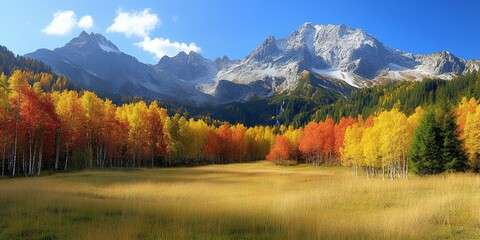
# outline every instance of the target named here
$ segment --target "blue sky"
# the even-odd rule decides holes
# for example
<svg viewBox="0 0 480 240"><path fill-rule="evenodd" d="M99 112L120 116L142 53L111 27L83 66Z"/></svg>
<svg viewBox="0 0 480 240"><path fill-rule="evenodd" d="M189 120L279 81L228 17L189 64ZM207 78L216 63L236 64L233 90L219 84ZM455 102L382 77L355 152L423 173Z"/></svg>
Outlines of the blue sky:
<svg viewBox="0 0 480 240"><path fill-rule="evenodd" d="M348 0L324 1L318 0L276 1L180 0L145 0L127 1L91 0L77 1L55 0L6 0L1 2L0 13L0 45L4 45L17 54L25 54L40 48L51 49L62 46L85 29L89 32L101 33L118 46L120 50L137 57L140 61L155 64L161 55L174 53L183 49L200 51L203 56L212 59L225 55L232 59L240 59L247 55L270 35L280 38L285 37L305 22L311 22L315 24L344 24L351 27L360 28L373 35L390 47L414 53L429 53L447 50L458 56L468 59L480 59L480 13L480 1L473 0L401 1L360 1ZM53 25L54 13L59 18Z"/></svg>

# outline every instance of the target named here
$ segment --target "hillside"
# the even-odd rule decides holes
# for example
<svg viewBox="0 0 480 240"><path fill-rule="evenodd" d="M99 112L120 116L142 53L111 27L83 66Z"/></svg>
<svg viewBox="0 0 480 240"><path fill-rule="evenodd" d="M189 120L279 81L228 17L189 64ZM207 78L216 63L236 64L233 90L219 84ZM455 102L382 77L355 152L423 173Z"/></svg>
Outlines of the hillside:
<svg viewBox="0 0 480 240"><path fill-rule="evenodd" d="M0 45L0 73L10 76L15 70L19 70L28 72L33 75L28 79L29 83L33 85L34 82L40 82L41 85L44 91L61 90L65 89L76 90L82 90L76 83L70 81L65 77L54 72L51 67L43 63L43 62L26 57L15 55L13 52L9 51L7 47Z"/></svg>
<svg viewBox="0 0 480 240"><path fill-rule="evenodd" d="M289 94L282 94L264 99L250 101L242 103L232 103L214 107L196 108L185 108L189 115L197 117L208 116L214 119L236 123L243 123L248 126L257 125L272 125L277 123L300 127L313 120L317 121L324 120L328 116L338 121L343 117L362 115L367 116L384 109L389 111L394 105L407 114L413 113L416 107L421 106L425 107L436 103L438 98L456 105L463 97L472 98L480 98L480 75L475 71L450 80L434 79L426 79L422 81L397 81L360 89L351 88L351 90L343 95L325 88L317 87L322 79L305 72L302 77L298 86Z"/></svg>

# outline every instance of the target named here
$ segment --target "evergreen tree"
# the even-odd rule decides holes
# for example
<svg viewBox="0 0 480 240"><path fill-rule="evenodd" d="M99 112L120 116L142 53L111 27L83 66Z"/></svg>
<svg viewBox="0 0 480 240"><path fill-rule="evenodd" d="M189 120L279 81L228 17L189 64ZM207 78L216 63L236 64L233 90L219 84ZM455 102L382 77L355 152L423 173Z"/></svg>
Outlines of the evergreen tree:
<svg viewBox="0 0 480 240"><path fill-rule="evenodd" d="M439 105L442 106L429 110L420 121L418 126L414 133L414 137L410 151L410 157L415 171L420 175L431 174L436 174L444 172L459 172L467 170L467 158L462 142L459 138L459 133L457 129L455 114L448 108L446 102Z"/></svg>
<svg viewBox="0 0 480 240"><path fill-rule="evenodd" d="M440 107L440 120L438 121L441 128L441 136L443 140L442 149L442 164L444 167L444 171L452 172L465 171L467 168L467 157L465 152L463 148L463 144L459 137L459 133L457 129L456 120L455 116L451 110L446 107Z"/></svg>
<svg viewBox="0 0 480 240"><path fill-rule="evenodd" d="M413 168L416 173L421 175L441 173L443 171L441 146L443 145L442 139L440 133L440 129L437 125L434 113L432 111L428 111L421 120L417 128L414 133L414 138L411 146L409 155L413 165Z"/></svg>

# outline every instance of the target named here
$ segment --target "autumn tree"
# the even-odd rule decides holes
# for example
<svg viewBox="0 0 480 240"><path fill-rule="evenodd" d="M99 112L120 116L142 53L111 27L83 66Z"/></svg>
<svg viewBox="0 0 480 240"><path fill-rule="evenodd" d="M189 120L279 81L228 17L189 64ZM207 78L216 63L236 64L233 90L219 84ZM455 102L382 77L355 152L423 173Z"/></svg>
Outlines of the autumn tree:
<svg viewBox="0 0 480 240"><path fill-rule="evenodd" d="M11 101L13 120L13 147L11 164L12 176L15 177L16 173L17 163L19 139L19 128L21 118L20 117L20 111L22 104L23 99L22 96L22 92L29 88L27 77L25 73L19 70L15 70L13 74L9 77L8 82L9 87L11 91L9 97L10 103Z"/></svg>
<svg viewBox="0 0 480 240"><path fill-rule="evenodd" d="M378 174L378 170L381 168L382 164L381 146L379 143L379 139L381 129L375 125L365 128L363 133L361 141L361 145L363 149L364 169L368 177L374 177Z"/></svg>
<svg viewBox="0 0 480 240"><path fill-rule="evenodd" d="M299 128L300 129L296 129L291 125L286 128L286 129L282 131L282 135L286 137L289 141L290 145L290 159L297 161L299 161L301 157L301 154L299 148L299 140L302 135L303 129Z"/></svg>
<svg viewBox="0 0 480 240"><path fill-rule="evenodd" d="M114 166L118 166L116 161L122 153L123 148L122 147L128 144L128 135L129 131L128 127L128 123L127 119L123 124L117 116L117 107L109 100L104 101L104 107L102 131L103 133L101 143L103 145L103 149L101 158L100 162L100 166L103 167L110 165L110 167Z"/></svg>
<svg viewBox="0 0 480 240"><path fill-rule="evenodd" d="M357 120L351 117L346 118L342 117L339 122L339 123L335 125L334 132L334 156L335 160L340 158L341 154L340 150L344 143L346 129L350 126L357 122Z"/></svg>
<svg viewBox="0 0 480 240"><path fill-rule="evenodd" d="M188 122L187 122L190 134L191 152L191 159L192 157L196 162L201 161L206 158L205 157L204 151L203 151L210 132L210 128L202 119L196 120L192 118L190 118Z"/></svg>
<svg viewBox="0 0 480 240"><path fill-rule="evenodd" d="M219 160L222 150L224 144L221 140L218 134L218 130L214 129L210 129L209 134L208 132L208 137L204 146L204 152L207 159L211 162L215 162Z"/></svg>
<svg viewBox="0 0 480 240"><path fill-rule="evenodd" d="M302 136L299 140L299 150L309 163L318 166L322 163L326 163L331 164L334 157L335 148L334 120L328 117L324 122L317 123L315 122L311 122L305 127L303 131Z"/></svg>
<svg viewBox="0 0 480 240"><path fill-rule="evenodd" d="M11 144L11 134L13 115L11 102L8 99L10 92L7 81L7 78L5 74L1 73L0 76L0 125L3 126L0 130L1 139L2 159L2 171L1 176L5 176L5 170L6 164L5 162L7 158L7 150Z"/></svg>
<svg viewBox="0 0 480 240"><path fill-rule="evenodd" d="M353 172L358 177L359 169L366 164L365 163L363 152L362 139L364 129L362 122L359 122L347 127L344 138L344 143L340 150L342 158L342 164L345 166L352 166Z"/></svg>
<svg viewBox="0 0 480 240"><path fill-rule="evenodd" d="M313 164L317 166L320 164L321 158L321 148L320 137L318 131L319 124L315 122L311 122L306 125L303 131L302 135L299 140L299 149L301 153L305 158L307 162Z"/></svg>
<svg viewBox="0 0 480 240"><path fill-rule="evenodd" d="M39 106L39 115L41 119L40 123L37 130L38 139L39 143L38 164L38 168L37 175L41 174L42 167L42 163L45 156L49 157L53 156L54 149L55 131L59 127L60 123L58 117L55 112L55 108L50 94L49 93L45 94L40 93Z"/></svg>
<svg viewBox="0 0 480 240"><path fill-rule="evenodd" d="M480 172L480 106L476 106L475 109L468 111L465 115L465 124L463 133L464 139L465 148L468 155L468 163L472 170L476 172Z"/></svg>
<svg viewBox="0 0 480 240"><path fill-rule="evenodd" d="M245 145L245 133L246 129L244 125L242 124L235 124L237 125L231 127L231 137L228 141L228 145L231 149L229 154L228 157L229 158L236 162L240 162L244 160L246 155L247 155Z"/></svg>
<svg viewBox="0 0 480 240"><path fill-rule="evenodd" d="M69 158L73 149L77 149L83 143L86 138L84 134L88 129L83 107L77 92L73 91L63 91L62 93L54 92L53 97L56 113L59 119L60 125L56 132L56 145L55 168L56 171L59 167L59 159L62 151L65 156L63 167L65 171L68 169Z"/></svg>
<svg viewBox="0 0 480 240"><path fill-rule="evenodd" d="M150 104L147 113L147 126L148 140L149 138L148 144L150 148L151 166L154 167L157 158L161 157L165 157L166 153L166 149L167 145L163 130L164 122L166 118L166 110L158 107L158 103L155 101Z"/></svg>
<svg viewBox="0 0 480 240"><path fill-rule="evenodd" d="M181 157L183 149L182 140L182 135L181 130L180 121L182 117L178 114L176 114L172 117L167 117L165 123L164 129L166 136L168 140L167 151L168 155L167 160L168 160L167 164L172 165L174 159L178 159Z"/></svg>
<svg viewBox="0 0 480 240"><path fill-rule="evenodd" d="M132 159L131 166L136 167L142 165L141 161L144 154L143 150L144 151L147 144L146 143L148 138L147 133L147 119L144 117L147 116L148 108L145 102L141 101L141 102L129 104L122 106L126 109L129 126L129 141L131 148Z"/></svg>
<svg viewBox="0 0 480 240"><path fill-rule="evenodd" d="M282 135L277 135L275 139L275 142L266 158L268 160L273 162L277 164L285 165L290 158L291 147L288 138Z"/></svg>
<svg viewBox="0 0 480 240"><path fill-rule="evenodd" d="M95 144L99 139L99 135L102 134L103 114L104 112L102 108L103 106L103 101L97 97L95 93L87 91L80 97L82 103L83 113L85 117L85 124L87 128L85 132L85 137L87 141L87 150L88 162L87 167L94 168L94 163L93 159L95 150L97 151L96 157L97 165L99 160L100 155L99 154L100 148L95 149Z"/></svg>
<svg viewBox="0 0 480 240"><path fill-rule="evenodd" d="M463 134L467 119L467 115L475 113L477 108L478 104L477 100L473 97L469 99L468 101L466 97L462 97L462 99L457 108L455 112L457 119L458 130ZM464 135L461 135L462 140L463 139Z"/></svg>
<svg viewBox="0 0 480 240"><path fill-rule="evenodd" d="M248 151L246 157L245 155L246 160L258 160L265 159L272 145L274 140L274 136L272 132L272 128L268 126L257 126L249 128L245 131L245 147ZM287 133L286 135L288 139L289 138Z"/></svg>

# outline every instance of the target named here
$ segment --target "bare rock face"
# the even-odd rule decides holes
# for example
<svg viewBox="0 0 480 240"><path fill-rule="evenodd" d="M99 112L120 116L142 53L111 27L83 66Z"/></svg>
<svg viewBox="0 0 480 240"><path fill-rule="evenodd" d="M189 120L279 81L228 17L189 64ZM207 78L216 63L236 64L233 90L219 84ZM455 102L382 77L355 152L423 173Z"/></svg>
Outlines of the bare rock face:
<svg viewBox="0 0 480 240"><path fill-rule="evenodd" d="M446 73L452 73L456 75L461 75L467 68L465 60L457 57L447 51L442 51L444 52L430 54L426 55L416 55L415 60L421 64L418 67L423 69L435 75L438 75Z"/></svg>

